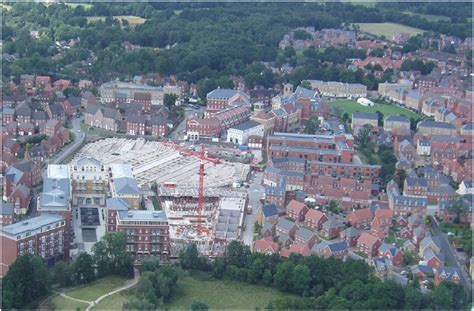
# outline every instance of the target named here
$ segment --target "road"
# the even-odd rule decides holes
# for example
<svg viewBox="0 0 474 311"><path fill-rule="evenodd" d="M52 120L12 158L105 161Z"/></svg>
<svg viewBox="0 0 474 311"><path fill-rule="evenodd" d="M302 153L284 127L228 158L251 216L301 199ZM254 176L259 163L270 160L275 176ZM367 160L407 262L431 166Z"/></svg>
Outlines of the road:
<svg viewBox="0 0 474 311"><path fill-rule="evenodd" d="M431 221L431 227L434 240L439 243L441 247L441 251L444 253L445 257L446 265L450 267L455 267L460 273L461 283L469 293L471 290L472 284L464 265L460 265L456 257L455 252L451 246L446 234L442 232L441 228L440 228L438 223L434 217L430 217Z"/></svg>
<svg viewBox="0 0 474 311"><path fill-rule="evenodd" d="M255 216L261 204L260 200L264 193L264 188L262 185L263 172L257 172L251 177L250 185L247 189L249 197L249 204L252 208L252 214L245 217L245 229L243 233L242 240L245 245L253 246L253 236L255 220Z"/></svg>

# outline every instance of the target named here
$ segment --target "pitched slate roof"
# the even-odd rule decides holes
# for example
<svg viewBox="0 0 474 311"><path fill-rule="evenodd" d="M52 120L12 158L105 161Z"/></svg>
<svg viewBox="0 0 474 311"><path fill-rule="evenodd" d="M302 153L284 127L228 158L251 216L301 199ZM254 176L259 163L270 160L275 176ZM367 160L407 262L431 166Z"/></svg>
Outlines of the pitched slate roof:
<svg viewBox="0 0 474 311"><path fill-rule="evenodd" d="M108 209L115 210L128 210L130 206L127 200L120 198L109 198L107 199L106 200L106 205Z"/></svg>
<svg viewBox="0 0 474 311"><path fill-rule="evenodd" d="M287 231L291 230L295 225L295 223L294 222L282 217L281 216L278 220L277 225L278 228L281 228Z"/></svg>
<svg viewBox="0 0 474 311"><path fill-rule="evenodd" d="M313 231L303 227L300 227L297 231L295 235L295 238L298 238L306 241L308 240L315 235L315 231L314 233Z"/></svg>
<svg viewBox="0 0 474 311"><path fill-rule="evenodd" d="M14 207L13 203L2 203L4 202L0 203L0 215L5 215L5 216L9 215L12 216L14 212Z"/></svg>
<svg viewBox="0 0 474 311"><path fill-rule="evenodd" d="M431 128L436 128L453 129L453 130L455 129L454 125L450 124L450 123L427 120L426 121L422 121L418 123L417 127L420 128L420 127Z"/></svg>
<svg viewBox="0 0 474 311"><path fill-rule="evenodd" d="M138 195L140 194L140 190L137 184L135 179L124 177L122 178L115 178L114 181L115 190L117 194L128 195Z"/></svg>
<svg viewBox="0 0 474 311"><path fill-rule="evenodd" d="M244 131L257 126L259 126L261 125L257 122L250 120L247 121L242 123L241 123L232 127L231 129L233 129L237 130Z"/></svg>
<svg viewBox="0 0 474 311"><path fill-rule="evenodd" d="M358 112L355 112L352 114L352 118L353 120L356 119L373 120L378 120L378 116L377 113Z"/></svg>
<svg viewBox="0 0 474 311"><path fill-rule="evenodd" d="M278 211L275 205L276 204L266 204L262 206L262 212L265 218L266 217L270 217L278 215Z"/></svg>

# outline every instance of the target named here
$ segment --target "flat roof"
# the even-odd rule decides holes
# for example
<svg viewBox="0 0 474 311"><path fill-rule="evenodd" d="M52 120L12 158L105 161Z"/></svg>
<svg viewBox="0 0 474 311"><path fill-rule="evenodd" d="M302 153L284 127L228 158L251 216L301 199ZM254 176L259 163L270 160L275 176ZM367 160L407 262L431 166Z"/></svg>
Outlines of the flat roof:
<svg viewBox="0 0 474 311"><path fill-rule="evenodd" d="M135 210L131 210L129 211L119 211L118 214L120 220L123 221L167 221L168 219L166 213L163 211L151 211Z"/></svg>

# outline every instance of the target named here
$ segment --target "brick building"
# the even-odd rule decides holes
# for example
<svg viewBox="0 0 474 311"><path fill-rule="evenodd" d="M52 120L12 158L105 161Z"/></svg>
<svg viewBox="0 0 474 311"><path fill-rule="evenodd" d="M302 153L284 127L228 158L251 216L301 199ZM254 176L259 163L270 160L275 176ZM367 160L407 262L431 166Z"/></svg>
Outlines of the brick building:
<svg viewBox="0 0 474 311"><path fill-rule="evenodd" d="M53 214L45 214L40 216L35 217L3 227L0 232L0 236L2 244L3 255L1 257L1 275L5 276L9 268L16 260L21 255L29 254L43 258L49 266L53 265L57 260L62 260L64 256L65 221L62 216Z"/></svg>
<svg viewBox="0 0 474 311"><path fill-rule="evenodd" d="M127 237L127 251L132 254L136 260L140 260L148 256L159 256L161 260L166 261L169 259L170 248L169 227L167 215L162 211L150 211L134 210L132 211L118 210L116 214L115 228L110 231L125 232ZM113 224L109 223L109 227L112 228Z"/></svg>

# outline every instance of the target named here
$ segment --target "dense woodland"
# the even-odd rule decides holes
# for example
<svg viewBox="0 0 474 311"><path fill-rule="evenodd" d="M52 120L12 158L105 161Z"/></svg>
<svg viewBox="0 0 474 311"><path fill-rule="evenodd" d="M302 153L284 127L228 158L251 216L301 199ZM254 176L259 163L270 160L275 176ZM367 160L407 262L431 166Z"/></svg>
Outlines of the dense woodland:
<svg viewBox="0 0 474 311"><path fill-rule="evenodd" d="M465 18L469 3L458 4L441 13L438 7L446 7L446 3L435 8L406 3L402 9L388 3L378 4L374 7L337 3L316 4L312 3L279 4L273 3L250 4L246 3L178 3L150 3L120 4L94 3L90 9L79 6L73 8L63 4L46 6L42 4L24 3L12 3L12 9L4 12L3 25L4 53L18 55L18 59L3 63L3 76L6 81L12 76L17 79L23 73L47 74L57 78L77 80L83 78L102 81L118 78L128 79L134 75L154 72L164 75L175 74L181 80L198 84L201 96L217 86L231 87L230 75L243 76L249 88L258 85L271 88L275 82L288 81L297 84L302 80L314 78L347 82L358 82L367 85L369 89L375 89L379 81L371 74L365 76L361 70L355 71L347 70L344 64L348 58L365 58L365 51L345 48L331 48L324 50L308 49L299 54L292 47L282 51L278 49L278 43L289 30L301 26L313 26L317 29L339 27L355 22L398 22L427 30L464 37L471 36L471 25ZM408 9L413 5L413 11L431 12L455 19L458 12L462 12L463 20L455 22L431 22L422 18L401 13ZM277 65L289 64L297 68L293 73L277 76L260 62L273 62ZM121 22L111 17L118 15L133 15L148 19L142 26L129 27L128 22ZM80 43L60 53L53 42L80 38ZM127 52L122 44L127 41L145 48ZM105 16L106 20L88 23L87 16ZM41 31L40 39L31 40L29 32L33 30ZM419 46L415 39L406 50ZM387 81L392 73L388 71L381 81Z"/></svg>

